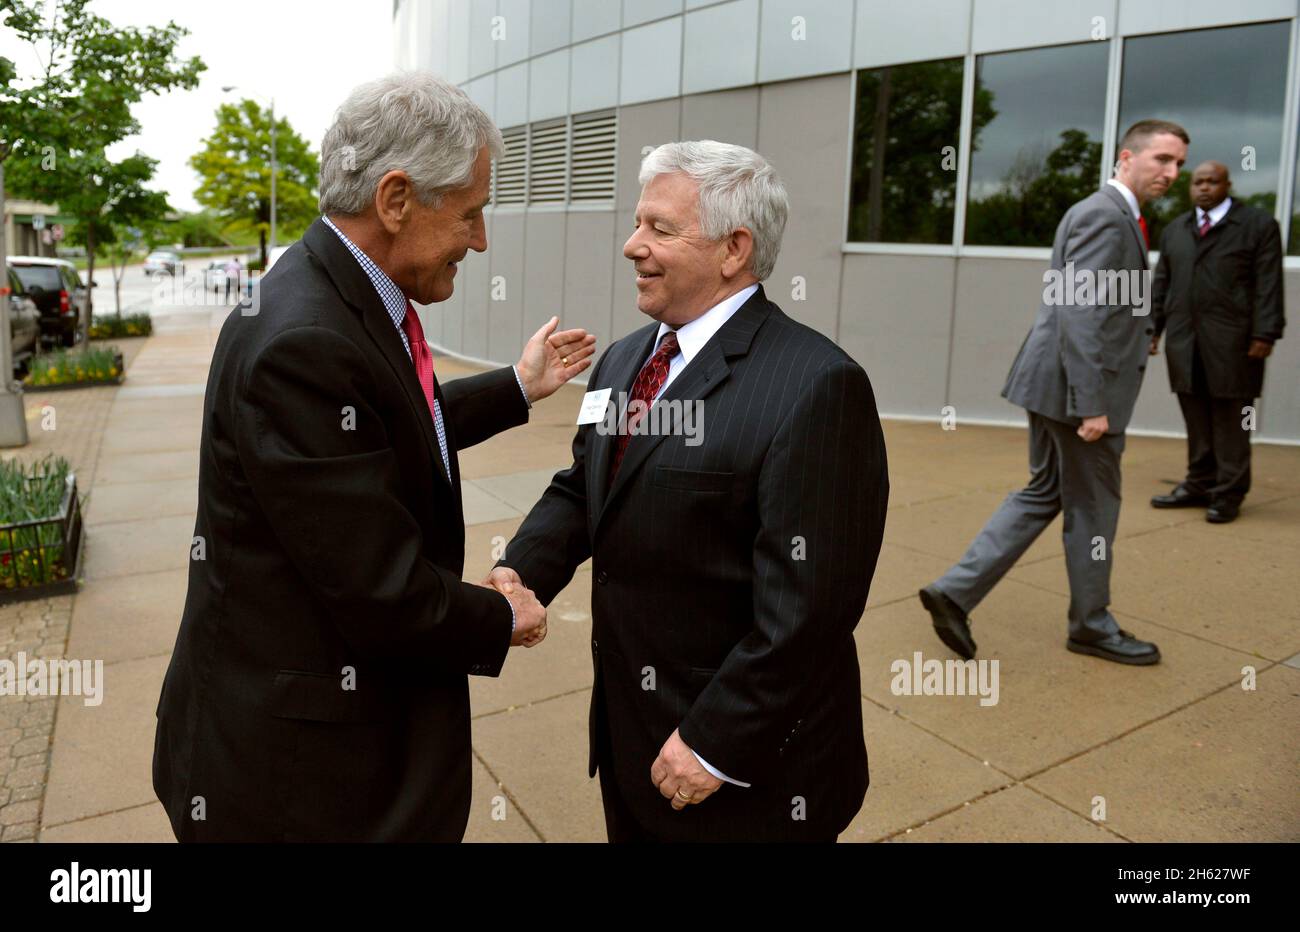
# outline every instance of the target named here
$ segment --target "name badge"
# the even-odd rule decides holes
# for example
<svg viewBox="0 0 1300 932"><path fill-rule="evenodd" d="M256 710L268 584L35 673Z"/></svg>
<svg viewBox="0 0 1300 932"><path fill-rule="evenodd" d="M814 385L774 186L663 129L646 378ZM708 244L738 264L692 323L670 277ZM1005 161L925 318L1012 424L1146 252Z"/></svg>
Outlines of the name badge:
<svg viewBox="0 0 1300 932"><path fill-rule="evenodd" d="M588 392L584 395L576 423L578 426L597 423L604 419L612 389L607 388L600 390Z"/></svg>

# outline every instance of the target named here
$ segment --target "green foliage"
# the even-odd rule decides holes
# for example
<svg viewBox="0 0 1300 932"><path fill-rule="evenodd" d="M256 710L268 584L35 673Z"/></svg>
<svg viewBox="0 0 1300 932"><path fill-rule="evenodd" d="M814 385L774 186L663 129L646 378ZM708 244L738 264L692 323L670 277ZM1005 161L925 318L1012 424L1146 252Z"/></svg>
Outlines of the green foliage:
<svg viewBox="0 0 1300 932"><path fill-rule="evenodd" d="M54 582L67 578L72 568L69 564L72 554L64 554L62 522L53 521L24 528L11 528L13 524L57 517L66 491L69 465L65 459L48 456L30 465L18 460L0 462L0 588L13 589Z"/></svg>
<svg viewBox="0 0 1300 932"><path fill-rule="evenodd" d="M77 217L68 237L72 243L85 244L92 274L97 248L105 244L122 244L113 254L119 257L138 231L157 223L166 209L165 195L146 189L157 161L139 153L114 163L105 156L106 147L140 130L130 108L147 94L195 87L205 66L197 57L182 61L175 55L176 44L188 32L171 22L161 27L118 27L87 10L88 0L59 0L45 18L46 4L35 0L0 0L0 13L7 28L29 48L43 70L34 78L22 82L12 62L0 61L0 160L12 189L30 197L59 204L60 212Z"/></svg>
<svg viewBox="0 0 1300 932"><path fill-rule="evenodd" d="M152 321L149 313L139 313L123 316L95 317L89 332L88 339L97 340L139 336L149 336L152 332Z"/></svg>
<svg viewBox="0 0 1300 932"><path fill-rule="evenodd" d="M121 353L115 346L72 350L61 350L35 355L23 384L34 388L81 383L111 382L122 376Z"/></svg>
<svg viewBox="0 0 1300 932"><path fill-rule="evenodd" d="M168 245L179 242L186 247L230 246L231 240L223 231L223 220L213 212L205 211L183 214L177 219L160 226L150 240L150 246Z"/></svg>
<svg viewBox="0 0 1300 932"><path fill-rule="evenodd" d="M270 228L271 158L271 122L269 110L246 98L237 104L223 104L216 110L217 126L201 151L191 157L190 164L200 176L200 184L195 193L196 200L232 221L241 220L251 223L264 239ZM298 238L317 215L316 185L319 172L318 157L282 116L276 118L277 197L277 235L282 242Z"/></svg>

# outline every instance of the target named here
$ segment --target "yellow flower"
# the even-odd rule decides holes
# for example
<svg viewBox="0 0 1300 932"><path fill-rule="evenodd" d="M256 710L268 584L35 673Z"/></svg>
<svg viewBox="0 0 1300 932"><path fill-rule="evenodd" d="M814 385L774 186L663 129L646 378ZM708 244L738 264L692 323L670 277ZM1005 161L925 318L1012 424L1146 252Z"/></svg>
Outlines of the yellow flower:
<svg viewBox="0 0 1300 932"><path fill-rule="evenodd" d="M50 376L55 376L57 373L57 369L52 366L48 368L47 373Z"/></svg>
<svg viewBox="0 0 1300 932"><path fill-rule="evenodd" d="M112 366L109 370L109 374L111 377L115 377L118 375L118 371L116 367Z"/></svg>

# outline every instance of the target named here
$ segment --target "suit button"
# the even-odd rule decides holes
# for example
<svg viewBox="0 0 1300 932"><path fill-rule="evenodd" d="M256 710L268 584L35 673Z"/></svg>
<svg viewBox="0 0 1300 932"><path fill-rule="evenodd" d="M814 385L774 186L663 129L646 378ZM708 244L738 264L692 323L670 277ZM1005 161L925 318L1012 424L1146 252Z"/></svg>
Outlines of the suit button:
<svg viewBox="0 0 1300 932"><path fill-rule="evenodd" d="M1154 333L1154 329L1153 327L1149 327L1145 330L1146 334L1150 335Z"/></svg>
<svg viewBox="0 0 1300 932"><path fill-rule="evenodd" d="M1138 369L1139 372L1144 372L1145 368L1145 364L1139 366Z"/></svg>
<svg viewBox="0 0 1300 932"><path fill-rule="evenodd" d="M604 571L599 571L596 577L597 584L604 585L608 582L608 574Z"/></svg>

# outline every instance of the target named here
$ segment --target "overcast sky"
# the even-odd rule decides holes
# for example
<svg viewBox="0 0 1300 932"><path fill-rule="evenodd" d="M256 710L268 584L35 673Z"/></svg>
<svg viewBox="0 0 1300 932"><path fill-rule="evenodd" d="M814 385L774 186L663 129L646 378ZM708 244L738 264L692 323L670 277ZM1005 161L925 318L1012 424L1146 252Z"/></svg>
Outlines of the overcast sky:
<svg viewBox="0 0 1300 932"><path fill-rule="evenodd" d="M336 109L353 86L393 70L392 0L222 0L221 4L192 0L164 4L129 0L94 0L90 10L116 24L136 26L162 25L168 18L191 31L178 48L182 58L198 55L208 66L195 90L147 97L132 110L143 130L109 150L112 157L123 157L138 149L159 160L154 187L167 192L172 206L183 211L200 209L192 196L198 179L186 162L215 127L215 111L220 102L244 96L275 100L277 110L316 151ZM0 28L0 55L13 59L23 77L35 73L39 66L31 50ZM237 85L238 89L227 96L221 90L222 85Z"/></svg>

